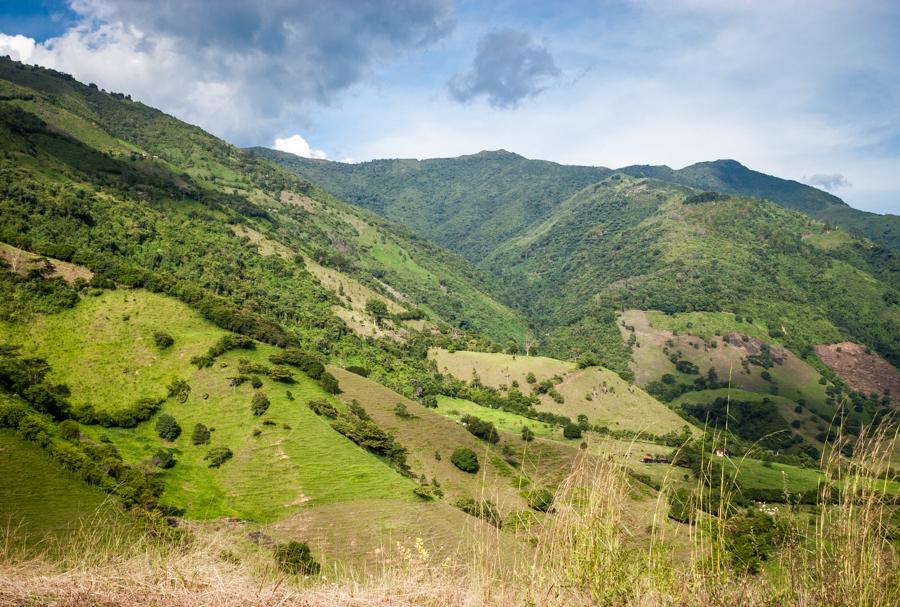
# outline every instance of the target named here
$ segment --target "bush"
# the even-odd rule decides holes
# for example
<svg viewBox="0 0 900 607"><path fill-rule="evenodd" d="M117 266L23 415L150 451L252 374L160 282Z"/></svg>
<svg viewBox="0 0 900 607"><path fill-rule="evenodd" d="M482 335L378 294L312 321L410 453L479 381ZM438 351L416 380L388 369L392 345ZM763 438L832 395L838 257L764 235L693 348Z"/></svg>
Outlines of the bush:
<svg viewBox="0 0 900 607"><path fill-rule="evenodd" d="M181 428L175 419L175 418L167 414L162 414L157 420L155 428L159 436L165 440L172 441L177 439L181 432Z"/></svg>
<svg viewBox="0 0 900 607"><path fill-rule="evenodd" d="M226 447L216 447L209 450L203 460L209 460L208 466L217 468L233 457L232 451Z"/></svg>
<svg viewBox="0 0 900 607"><path fill-rule="evenodd" d="M307 405L315 414L332 419L336 419L338 415L336 408L332 404L325 400L312 400L307 403Z"/></svg>
<svg viewBox="0 0 900 607"><path fill-rule="evenodd" d="M209 444L211 436L209 430L203 423L197 423L193 430L191 439L193 445Z"/></svg>
<svg viewBox="0 0 900 607"><path fill-rule="evenodd" d="M533 509L542 512L548 512L552 505L553 499L553 495L549 490L542 488L531 491L527 496L529 506Z"/></svg>
<svg viewBox="0 0 900 607"><path fill-rule="evenodd" d="M461 498L454 503L455 506L467 514L481 519L498 528L502 527L502 520L495 504L489 500L482 500L479 502L472 498Z"/></svg>
<svg viewBox="0 0 900 607"><path fill-rule="evenodd" d="M417 416L411 413L408 409L404 403L397 403L394 408L394 412L396 416L402 419L413 419L417 417Z"/></svg>
<svg viewBox="0 0 900 607"><path fill-rule="evenodd" d="M169 396L175 397L176 401L180 403L186 402L191 391L191 387L185 379L176 378L169 384L167 388Z"/></svg>
<svg viewBox="0 0 900 607"><path fill-rule="evenodd" d="M65 440L72 441L78 440L80 437L80 427L78 423L69 419L61 422L58 427L59 436Z"/></svg>
<svg viewBox="0 0 900 607"><path fill-rule="evenodd" d="M159 448L151 460L151 464L159 468L166 469L173 467L176 462L171 450L162 448Z"/></svg>
<svg viewBox="0 0 900 607"><path fill-rule="evenodd" d="M500 437L493 423L481 419L475 416L466 414L460 419L469 432L475 436L490 443L495 444L499 442Z"/></svg>
<svg viewBox="0 0 900 607"><path fill-rule="evenodd" d="M368 377L369 372L366 368L359 366L355 366L351 365L351 366L346 367L346 371L350 372L363 377Z"/></svg>
<svg viewBox="0 0 900 607"><path fill-rule="evenodd" d="M292 371L288 367L281 365L277 365L268 370L268 375L272 380L287 383L294 383L294 376Z"/></svg>
<svg viewBox="0 0 900 607"><path fill-rule="evenodd" d="M319 379L320 384L325 391L330 394L337 394L341 393L337 379L332 375L326 371L323 371Z"/></svg>
<svg viewBox="0 0 900 607"><path fill-rule="evenodd" d="M574 423L569 423L564 426L563 430L563 434L565 438L570 439L578 439L582 437L582 431L581 427Z"/></svg>
<svg viewBox="0 0 900 607"><path fill-rule="evenodd" d="M278 545L275 550L275 557L281 569L286 573L293 575L314 575L318 574L320 570L320 566L315 560L308 545L304 542L291 541L287 543Z"/></svg>
<svg viewBox="0 0 900 607"><path fill-rule="evenodd" d="M473 450L465 447L459 447L452 452L451 461L461 471L473 474L478 472L479 468L480 468L477 456Z"/></svg>
<svg viewBox="0 0 900 607"><path fill-rule="evenodd" d="M259 416L264 414L270 406L269 400L265 393L260 391L255 393L253 396L251 404L251 409L254 415Z"/></svg>
<svg viewBox="0 0 900 607"><path fill-rule="evenodd" d="M521 432L522 439L527 442L530 442L534 440L534 434L530 427L526 426L523 426Z"/></svg>
<svg viewBox="0 0 900 607"><path fill-rule="evenodd" d="M154 342L158 348L163 349L170 347L174 344L174 338L170 335L164 332L160 331L156 331L153 335Z"/></svg>
<svg viewBox="0 0 900 607"><path fill-rule="evenodd" d="M252 388L257 389L261 388L263 384L262 379L255 375L250 377L250 381Z"/></svg>

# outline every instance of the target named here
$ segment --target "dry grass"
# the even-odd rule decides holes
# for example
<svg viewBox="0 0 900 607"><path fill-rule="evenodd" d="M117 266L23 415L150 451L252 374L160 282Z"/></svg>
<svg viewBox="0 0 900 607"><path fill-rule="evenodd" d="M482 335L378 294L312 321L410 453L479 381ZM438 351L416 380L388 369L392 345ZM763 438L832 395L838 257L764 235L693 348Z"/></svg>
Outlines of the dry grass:
<svg viewBox="0 0 900 607"><path fill-rule="evenodd" d="M114 606L151 605L186 607L205 605L311 606L337 605L459 607L525 605L557 607L574 605L683 606L797 606L891 607L900 601L897 549L888 522L896 503L875 473L898 436L880 432L861 436L852 462L833 454L822 465L827 479L814 519L796 517L786 546L759 576L736 574L721 557L721 535L710 532L725 519L701 516L690 528L694 543L692 556L681 561L674 558L664 537L654 531L652 541L637 542L627 517L629 482L621 465L610 459L582 457L556 494L553 514L511 532L534 548L508 559L502 555L503 537L511 534L485 526L469 562L438 561L422 541L388 548L383 562L369 572L330 571L318 580L286 578L275 568L268 550L237 541L224 525L191 528L190 539L173 544L147 536L138 542L122 540L116 529L89 530L37 555L20 550L10 538L0 544L0 605ZM661 529L665 500L660 498L653 527ZM226 550L240 550L236 557L222 558Z"/></svg>

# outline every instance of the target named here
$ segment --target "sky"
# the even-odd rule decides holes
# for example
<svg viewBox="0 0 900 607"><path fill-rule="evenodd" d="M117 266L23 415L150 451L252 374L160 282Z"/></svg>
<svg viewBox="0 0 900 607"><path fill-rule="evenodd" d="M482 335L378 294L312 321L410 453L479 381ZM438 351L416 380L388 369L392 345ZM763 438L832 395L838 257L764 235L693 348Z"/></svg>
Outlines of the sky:
<svg viewBox="0 0 900 607"><path fill-rule="evenodd" d="M619 167L634 164L666 164L676 169L699 161L733 158L754 169L829 190L857 208L900 215L900 2L893 0L816 1L764 0L477 1L457 0L0 0L0 55L61 70L111 91L124 92L240 146L263 145L310 157L352 162L395 157L445 157L498 149L563 163Z"/></svg>

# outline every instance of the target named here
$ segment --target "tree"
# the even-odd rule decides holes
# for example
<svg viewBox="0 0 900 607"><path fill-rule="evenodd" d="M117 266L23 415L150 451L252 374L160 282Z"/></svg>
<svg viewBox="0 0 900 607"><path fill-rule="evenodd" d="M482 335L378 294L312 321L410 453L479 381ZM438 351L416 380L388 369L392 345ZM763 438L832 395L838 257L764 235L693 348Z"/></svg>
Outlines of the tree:
<svg viewBox="0 0 900 607"><path fill-rule="evenodd" d="M204 458L210 462L207 466L217 468L233 457L232 451L226 447L216 447L209 450Z"/></svg>
<svg viewBox="0 0 900 607"><path fill-rule="evenodd" d="M320 566L315 560L308 545L304 542L291 541L287 543L278 545L275 550L275 557L281 569L286 573L294 575L300 574L305 575L316 575L320 570Z"/></svg>
<svg viewBox="0 0 900 607"><path fill-rule="evenodd" d="M209 444L211 435L208 428L203 423L197 423L193 430L191 439L193 445Z"/></svg>
<svg viewBox="0 0 900 607"><path fill-rule="evenodd" d="M181 432L181 428L174 417L167 414L163 414L156 420L155 429L159 436L165 440L172 441L178 438Z"/></svg>
<svg viewBox="0 0 900 607"><path fill-rule="evenodd" d="M457 447L454 451L451 457L451 462L461 471L473 474L477 472L480 468L477 456L473 450L465 447Z"/></svg>
<svg viewBox="0 0 900 607"><path fill-rule="evenodd" d="M154 341L156 345L159 349L165 349L172 346L174 343L174 338L167 333L160 331L156 331L153 335Z"/></svg>
<svg viewBox="0 0 900 607"><path fill-rule="evenodd" d="M288 383L293 383L294 379L293 372L288 367L281 365L276 365L268 370L268 376L273 380Z"/></svg>
<svg viewBox="0 0 900 607"><path fill-rule="evenodd" d="M576 424L570 422L564 426L563 430L563 434L565 438L570 439L578 439L582 437L582 429Z"/></svg>
<svg viewBox="0 0 900 607"><path fill-rule="evenodd" d="M365 308L366 312L374 318L376 325L381 326L382 320L388 316L388 309L386 304L380 299L369 299L366 303Z"/></svg>
<svg viewBox="0 0 900 607"><path fill-rule="evenodd" d="M270 405L269 399L264 392L258 391L253 396L251 404L251 409L254 415L258 416L262 415L266 412Z"/></svg>
<svg viewBox="0 0 900 607"><path fill-rule="evenodd" d="M495 444L499 442L499 435L493 423L481 419L475 416L466 414L460 419L469 432L475 436L484 440L490 443Z"/></svg>
<svg viewBox="0 0 900 607"><path fill-rule="evenodd" d="M80 426L75 420L68 419L61 422L58 427L58 431L61 438L70 441L74 441L80 438Z"/></svg>
<svg viewBox="0 0 900 607"><path fill-rule="evenodd" d="M339 394L341 391L337 379L333 375L326 371L321 374L319 380L320 384L327 393L334 394Z"/></svg>

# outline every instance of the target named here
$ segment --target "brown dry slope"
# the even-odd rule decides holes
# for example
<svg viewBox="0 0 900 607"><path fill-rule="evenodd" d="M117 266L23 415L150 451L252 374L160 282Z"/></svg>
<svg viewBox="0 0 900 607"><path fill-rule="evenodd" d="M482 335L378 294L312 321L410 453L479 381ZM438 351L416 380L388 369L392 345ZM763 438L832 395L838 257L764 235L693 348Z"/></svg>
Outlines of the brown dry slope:
<svg viewBox="0 0 900 607"><path fill-rule="evenodd" d="M836 372L838 376L852 388L868 394L875 393L880 395L890 393L892 405L900 404L900 372L886 361L873 352L867 352L864 346L851 342L844 342L827 345L818 345L815 349L816 353L823 362Z"/></svg>

